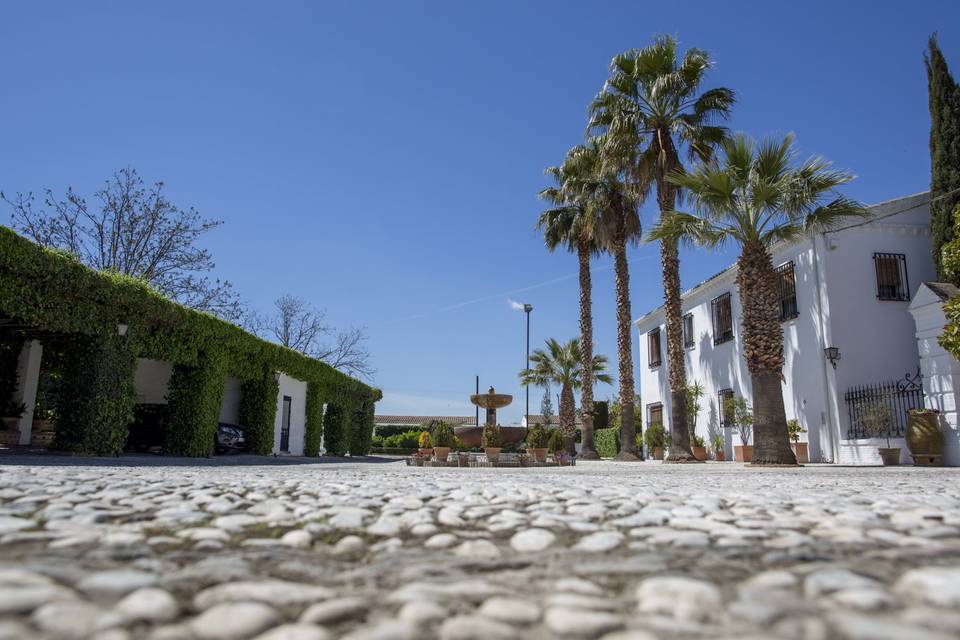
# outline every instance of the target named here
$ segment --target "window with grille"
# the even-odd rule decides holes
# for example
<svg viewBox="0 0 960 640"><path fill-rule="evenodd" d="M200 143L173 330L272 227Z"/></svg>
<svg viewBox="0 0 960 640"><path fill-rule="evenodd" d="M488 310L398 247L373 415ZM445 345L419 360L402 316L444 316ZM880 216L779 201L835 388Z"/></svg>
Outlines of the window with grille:
<svg viewBox="0 0 960 640"><path fill-rule="evenodd" d="M694 347L694 328L693 313L688 313L683 316L682 328L683 334L683 344L685 348Z"/></svg>
<svg viewBox="0 0 960 640"><path fill-rule="evenodd" d="M648 425L658 424L663 425L663 405L660 403L656 403L647 406L648 414Z"/></svg>
<svg viewBox="0 0 960 640"><path fill-rule="evenodd" d="M722 429L731 427L733 424L733 420L731 414L732 407L729 406L730 402L734 397L734 393L732 389L723 389L718 392L719 409L718 413L720 417L720 428Z"/></svg>
<svg viewBox="0 0 960 640"><path fill-rule="evenodd" d="M661 365L661 346L660 329L658 328L651 331L647 334L648 340L648 362L650 367L657 367Z"/></svg>
<svg viewBox="0 0 960 640"><path fill-rule="evenodd" d="M733 325L731 299L731 293L725 293L711 301L714 344L717 345L733 339Z"/></svg>
<svg viewBox="0 0 960 640"><path fill-rule="evenodd" d="M905 254L881 253L874 253L874 258L877 282L877 297L881 300L906 301L910 300L905 258Z"/></svg>
<svg viewBox="0 0 960 640"><path fill-rule="evenodd" d="M780 299L780 320L784 321L795 318L799 316L796 294L795 264L791 261L779 266L776 270L778 276Z"/></svg>

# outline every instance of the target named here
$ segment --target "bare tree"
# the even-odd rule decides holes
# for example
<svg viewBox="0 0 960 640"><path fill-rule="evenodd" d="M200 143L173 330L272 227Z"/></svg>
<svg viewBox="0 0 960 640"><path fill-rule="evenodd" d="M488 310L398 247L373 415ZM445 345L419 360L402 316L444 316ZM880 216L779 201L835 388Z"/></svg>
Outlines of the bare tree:
<svg viewBox="0 0 960 640"><path fill-rule="evenodd" d="M264 318L253 314L246 319L245 324L251 331L311 357L319 359L348 374L370 379L375 372L370 363L370 355L366 347L367 337L363 329L355 328L339 331L326 323L326 312L316 309L304 300L290 294L284 294L274 302L274 314Z"/></svg>
<svg viewBox="0 0 960 640"><path fill-rule="evenodd" d="M202 218L194 208L180 209L164 196L162 181L147 187L135 169L125 168L114 174L94 196L95 203L90 204L70 187L61 199L47 188L43 200L43 207L37 207L34 193L18 193L10 199L0 191L0 197L12 207L12 227L41 245L68 251L92 268L126 274L142 279L163 294L188 306L217 315L231 321L239 321L243 309L240 299L229 282L208 277L215 265L209 251L195 245L203 234L221 225L222 221Z"/></svg>

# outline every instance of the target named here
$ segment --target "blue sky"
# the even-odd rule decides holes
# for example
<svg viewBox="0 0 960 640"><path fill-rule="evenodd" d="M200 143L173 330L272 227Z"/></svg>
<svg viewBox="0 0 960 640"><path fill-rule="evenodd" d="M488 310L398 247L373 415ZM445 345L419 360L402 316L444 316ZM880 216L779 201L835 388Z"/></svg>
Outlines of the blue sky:
<svg viewBox="0 0 960 640"><path fill-rule="evenodd" d="M603 85L610 57L625 49L644 46L659 32L712 52L718 64L708 84L730 86L740 94L731 127L760 136L794 131L802 152L821 154L859 175L846 193L869 203L927 189L929 179L927 98L922 56L930 32L935 31L956 75L960 75L960 2L908 2L805 2L801 11L794 3L698 2L677 3L455 2L319 2L7 3L1 20L0 189L7 192L72 187L89 194L119 167L135 166L147 180L164 180L174 202L226 222L204 242L217 258L217 275L230 279L250 304L266 310L276 296L289 291L326 309L333 323L367 327L377 382L386 392L379 413L469 414L474 377L516 397L502 421L519 420L524 405L516 374L524 362L524 314L511 309L508 298L533 304L532 344L578 334L576 264L572 255L548 254L533 229L545 166L559 162L567 148L581 141L587 103ZM595 337L598 351L616 356L613 280L609 257L595 262ZM660 304L659 259L653 245L630 250L634 317ZM686 251L681 260L685 287L723 268L734 256ZM539 409L540 392L531 390L531 413ZM651 202L642 209L647 223L655 207ZM613 387L600 386L598 398L614 393Z"/></svg>

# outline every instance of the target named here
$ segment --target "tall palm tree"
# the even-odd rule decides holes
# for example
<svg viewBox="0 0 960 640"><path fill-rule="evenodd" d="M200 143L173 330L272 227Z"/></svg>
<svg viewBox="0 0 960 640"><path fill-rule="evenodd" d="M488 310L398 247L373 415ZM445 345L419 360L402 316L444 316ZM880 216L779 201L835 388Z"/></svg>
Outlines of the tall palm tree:
<svg viewBox="0 0 960 640"><path fill-rule="evenodd" d="M581 382L582 444L580 459L600 459L595 448L593 428L593 389L592 368L589 364L593 361L591 257L600 251L593 232L593 205L579 187L580 182L594 170L589 164L589 157L583 153L583 147L578 146L569 151L562 166L549 166L544 172L553 177L555 184L542 190L538 196L553 205L541 213L536 227L543 233L546 246L551 252L561 246L577 255L579 267L580 305Z"/></svg>
<svg viewBox="0 0 960 640"><path fill-rule="evenodd" d="M680 195L678 186L668 180L668 174L682 170L680 155L684 149L691 159L709 160L716 145L726 137L727 130L715 122L728 118L735 99L734 91L726 88L716 88L699 93L705 75L712 65L708 52L691 48L679 60L676 40L669 36L659 36L649 47L625 52L615 57L611 64L611 76L591 106L591 129L605 133L624 144L640 144L639 159L634 180L655 182L660 215L673 210ZM670 428L672 437L667 462L696 462L691 450L687 416L685 354L683 346L681 292L677 238L664 238L660 244L665 309L669 383L671 394Z"/></svg>
<svg viewBox="0 0 960 640"><path fill-rule="evenodd" d="M621 450L616 459L623 461L639 461L634 414L635 397L632 352L632 315L629 291L629 268L626 251L628 244L638 242L641 237L641 226L637 209L648 190L644 190L644 183L628 182L625 177L634 172L636 160L635 146L618 144L608 136L600 135L589 139L587 144L577 149L578 161L590 169L578 173L571 189L580 193L587 199L593 212L594 235L599 246L614 257L617 329L619 390L623 408L621 432Z"/></svg>
<svg viewBox="0 0 960 640"><path fill-rule="evenodd" d="M611 383L611 377L606 373L607 357L602 355L594 355L588 368L583 367L580 339L575 337L563 345L555 339L551 338L546 341L547 350L537 349L530 355L531 367L520 372L521 383L525 386L531 385L542 386L549 384L555 384L561 387L559 410L560 429L564 437L565 448L572 456L575 452L575 406L574 391L581 388L584 380L583 374L588 370L592 379L598 382Z"/></svg>
<svg viewBox="0 0 960 640"><path fill-rule="evenodd" d="M792 134L779 141L773 140L756 143L742 133L723 143L721 157L699 165L687 173L673 172L669 180L684 190L693 213L667 212L650 233L650 239L677 238L712 249L731 241L741 246L738 263L737 285L743 311L741 323L744 354L752 382L754 422L754 464L797 464L790 447L782 393L783 334L779 316L779 281L773 265L770 249L776 243L793 240L810 233L828 231L852 217L863 217L868 214L860 204L839 194L836 189L854 178L850 173L835 169L824 159L814 156L796 166Z"/></svg>

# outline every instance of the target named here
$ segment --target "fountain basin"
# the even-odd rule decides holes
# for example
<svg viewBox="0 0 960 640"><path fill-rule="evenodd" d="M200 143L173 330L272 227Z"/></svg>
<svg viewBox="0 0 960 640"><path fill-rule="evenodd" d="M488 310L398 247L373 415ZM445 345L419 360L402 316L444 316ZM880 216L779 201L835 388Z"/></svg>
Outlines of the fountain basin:
<svg viewBox="0 0 960 640"><path fill-rule="evenodd" d="M473 448L481 446L483 426L457 426L454 430L457 437L462 441L465 446ZM526 435L527 429L521 426L506 426L500 427L503 440L503 445L515 444L523 441Z"/></svg>

